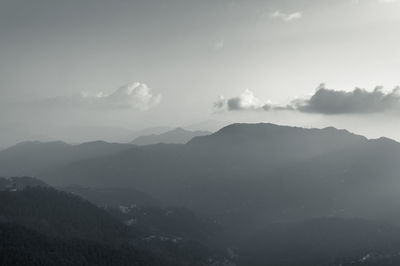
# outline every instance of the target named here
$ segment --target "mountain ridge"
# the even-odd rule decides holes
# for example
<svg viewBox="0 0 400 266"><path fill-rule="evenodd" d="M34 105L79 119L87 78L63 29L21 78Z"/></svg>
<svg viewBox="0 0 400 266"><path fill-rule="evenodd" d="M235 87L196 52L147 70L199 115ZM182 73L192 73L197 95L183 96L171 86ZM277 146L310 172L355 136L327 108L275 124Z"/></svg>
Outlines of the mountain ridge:
<svg viewBox="0 0 400 266"><path fill-rule="evenodd" d="M140 136L134 139L131 143L137 145L149 145L162 143L169 144L185 144L193 138L198 136L202 136L212 134L208 131L192 131L188 130L179 127L174 129L160 134L156 134L146 135Z"/></svg>

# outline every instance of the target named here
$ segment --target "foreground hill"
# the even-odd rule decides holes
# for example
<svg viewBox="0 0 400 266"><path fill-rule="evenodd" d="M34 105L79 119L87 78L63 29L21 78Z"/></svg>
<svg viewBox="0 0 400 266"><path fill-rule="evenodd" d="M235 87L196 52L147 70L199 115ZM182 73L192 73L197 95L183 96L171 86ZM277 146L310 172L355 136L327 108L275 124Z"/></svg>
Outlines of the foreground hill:
<svg viewBox="0 0 400 266"><path fill-rule="evenodd" d="M289 223L271 224L242 242L239 253L239 260L241 265L290 265L294 266L305 265L393 265L398 265L400 262L400 228L392 225L380 222L357 219L319 218L310 220Z"/></svg>
<svg viewBox="0 0 400 266"><path fill-rule="evenodd" d="M28 188L22 191L4 192L0 192L0 214L4 222L12 223L16 223L48 235L65 238L78 238L96 241L107 242L123 241L129 238L128 230L121 223L106 212L85 201L78 197L49 188L45 187L39 187L37 188Z"/></svg>
<svg viewBox="0 0 400 266"><path fill-rule="evenodd" d="M186 130L182 128L177 128L167 132L159 134L146 135L135 138L131 143L139 146L157 144L161 143L168 144L185 144L189 141L195 137L209 135L211 134L211 132L205 131L192 131Z"/></svg>
<svg viewBox="0 0 400 266"><path fill-rule="evenodd" d="M0 177L0 191L22 190L29 187L47 187L48 185L44 182L36 178L28 177L12 177L8 178Z"/></svg>
<svg viewBox="0 0 400 266"><path fill-rule="evenodd" d="M129 244L134 238L132 231L109 213L71 194L60 192L48 187L38 187L21 190L0 192L0 265L162 265L170 263L150 252Z"/></svg>
<svg viewBox="0 0 400 266"><path fill-rule="evenodd" d="M151 252L139 250L128 246L116 247L111 245L80 239L61 239L41 234L33 230L14 224L8 224L0 223L0 264L5 266L12 265L30 266L31 265L56 266L63 266L88 265L92 266L127 265L141 265L145 266L150 265L173 265L164 260L157 258Z"/></svg>
<svg viewBox="0 0 400 266"><path fill-rule="evenodd" d="M218 263L226 261L223 248L211 243L208 237L216 235L214 223L208 223L188 210L181 210L130 206L109 207L105 209L99 208L74 194L58 191L52 188L39 186L34 188L29 187L22 190L0 191L0 265L33 265L28 262L34 262L38 265L209 265L209 261Z"/></svg>

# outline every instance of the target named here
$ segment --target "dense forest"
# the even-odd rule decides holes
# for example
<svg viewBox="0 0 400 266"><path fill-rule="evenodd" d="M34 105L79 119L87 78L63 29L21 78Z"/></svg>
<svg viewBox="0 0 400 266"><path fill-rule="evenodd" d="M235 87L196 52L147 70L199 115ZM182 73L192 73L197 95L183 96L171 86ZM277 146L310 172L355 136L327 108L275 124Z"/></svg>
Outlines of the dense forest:
<svg viewBox="0 0 400 266"><path fill-rule="evenodd" d="M151 208L133 212L128 211L124 208L99 208L88 201L70 193L59 191L47 186L42 186L40 182L36 187L28 186L21 190L0 192L1 259L4 265L30 265L29 260L37 265L178 265L186 264L195 265L203 265L213 262L218 263L227 260L222 253L208 247L206 241L199 241L204 237L203 232L213 234L220 229L207 224L188 210L176 210ZM133 219L141 220L136 224L128 223ZM174 212L173 216L168 214Z"/></svg>

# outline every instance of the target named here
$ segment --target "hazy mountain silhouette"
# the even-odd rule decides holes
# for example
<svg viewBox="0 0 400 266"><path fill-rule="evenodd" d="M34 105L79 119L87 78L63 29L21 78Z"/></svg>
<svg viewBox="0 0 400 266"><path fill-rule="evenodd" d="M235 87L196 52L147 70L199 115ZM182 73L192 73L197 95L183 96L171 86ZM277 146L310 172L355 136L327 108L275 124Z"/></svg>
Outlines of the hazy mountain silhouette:
<svg viewBox="0 0 400 266"><path fill-rule="evenodd" d="M182 128L177 128L161 134L156 134L141 136L138 137L132 141L132 144L144 146L142 145L149 145L162 143L169 144L185 144L193 138L199 136L210 135L212 132L204 131L192 131L186 130Z"/></svg>
<svg viewBox="0 0 400 266"><path fill-rule="evenodd" d="M42 135L34 132L31 132L27 130L16 128L4 127L0 127L1 136L0 137L0 150L5 149L7 148L23 141L48 141L53 140L51 137Z"/></svg>
<svg viewBox="0 0 400 266"><path fill-rule="evenodd" d="M139 146L129 144L91 143L74 146L59 142L53 143L24 143L0 152L0 171L24 169L53 185L64 186L74 184L80 185L65 188L101 206L108 205L110 211L119 223L125 223L133 234L143 236L137 243L168 255L172 254L164 246L167 240L169 248L178 248L180 261L203 259L208 256L222 258L220 248L237 243L239 253L232 252L232 260L237 254L242 265L265 265L265 261L273 261L272 265L358 265L366 255L369 265L386 265L388 259L397 263L400 238L399 229L386 223L400 224L400 197L398 192L400 167L400 143L384 138L371 140L347 131L333 128L317 129L308 129L267 124L233 124L207 136L196 137L186 144L162 144ZM223 228L224 233L216 238L208 231L208 225L195 218L188 209L207 217ZM190 238L196 238L193 245L186 241L180 242L180 235ZM162 205L154 208L149 205L158 202ZM319 217L335 217L335 219L315 219ZM363 221L364 219L384 221L380 222ZM218 254L211 255L209 247ZM30 220L25 215L22 220Z"/></svg>
<svg viewBox="0 0 400 266"><path fill-rule="evenodd" d="M190 125L185 125L184 128L191 131L199 131L197 130L204 131L208 131L215 132L226 126L230 124L232 124L232 122L224 121L219 121L210 119L210 120L201 121L196 123L188 124Z"/></svg>
<svg viewBox="0 0 400 266"><path fill-rule="evenodd" d="M103 207L135 206L140 207L153 207L160 206L163 204L161 202L150 195L141 191L129 187L123 188L94 188L84 187L77 185L69 185L71 186L62 187L58 188L61 190L72 193L90 201L98 206Z"/></svg>
<svg viewBox="0 0 400 266"><path fill-rule="evenodd" d="M64 164L71 162L89 158L111 154L132 148L133 146L129 144L108 143L103 141L97 141L85 143L77 145L71 145L64 142L41 142L36 141L32 142L23 142L4 150L0 151L0 175L7 176L33 175L42 169L52 166Z"/></svg>
<svg viewBox="0 0 400 266"><path fill-rule="evenodd" d="M285 127L268 124L247 125L243 124L236 124L224 128L210 136L196 137L186 145L170 145L162 144L132 148L109 156L94 158L65 165L51 172L55 175L43 174L52 178L48 182L73 183L78 180L82 184L96 183L100 185L121 184L147 188L153 184L163 189L162 185L173 186L179 181L186 183L205 183L209 180L217 181L226 178L231 181L240 178L249 178L268 174L283 166L287 166L296 162L301 162L325 154L362 145L368 142L367 138L331 128L323 129L308 129ZM58 182L55 177L60 177Z"/></svg>
<svg viewBox="0 0 400 266"><path fill-rule="evenodd" d="M364 137L333 128L317 129L308 129L267 124L232 124L209 136L196 137L184 145L163 144L126 148L119 152L75 161L61 165L53 166L47 162L46 168L33 173L53 185L79 184L85 186L112 187L131 187L148 193L166 204L184 206L206 214L244 233L248 229L255 230L268 222L327 216L378 218L396 221L400 221L396 206L400 203L400 198L397 194L400 151L400 143L386 139L369 140Z"/></svg>
<svg viewBox="0 0 400 266"><path fill-rule="evenodd" d="M135 134L134 131L126 128L113 126L101 126L85 125L83 126L71 126L57 127L51 128L47 130L47 134L53 137L53 139L60 140L69 143L77 144L78 143L91 142L95 140L100 140L104 141L111 142L125 143L131 141L131 136Z"/></svg>

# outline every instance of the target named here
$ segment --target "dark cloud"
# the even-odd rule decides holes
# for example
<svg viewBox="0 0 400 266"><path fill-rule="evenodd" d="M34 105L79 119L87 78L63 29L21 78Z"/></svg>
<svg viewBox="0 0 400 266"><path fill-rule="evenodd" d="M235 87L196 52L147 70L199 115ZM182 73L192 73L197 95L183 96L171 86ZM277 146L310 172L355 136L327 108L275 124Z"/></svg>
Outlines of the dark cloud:
<svg viewBox="0 0 400 266"><path fill-rule="evenodd" d="M338 91L327 89L324 84L321 84L310 98L306 99L295 99L290 104L284 105L275 105L262 103L250 90L245 90L241 95L227 99L221 96L219 100L214 103L214 107L219 110L234 111L243 111L247 110L258 111L296 111L306 113L318 113L327 115L344 114L355 114L376 113L400 109L400 86L385 94L382 87L377 87L372 91L368 91L364 89L356 88L352 91Z"/></svg>
<svg viewBox="0 0 400 266"><path fill-rule="evenodd" d="M301 112L328 114L326 115L335 114L348 114L377 113L391 110L400 109L400 88L394 88L391 92L385 93L382 87L376 87L373 91L369 92L364 89L357 88L350 92L342 91L336 91L327 89L324 84L321 84L315 93L310 99L302 100L297 100L292 103L293 108Z"/></svg>

